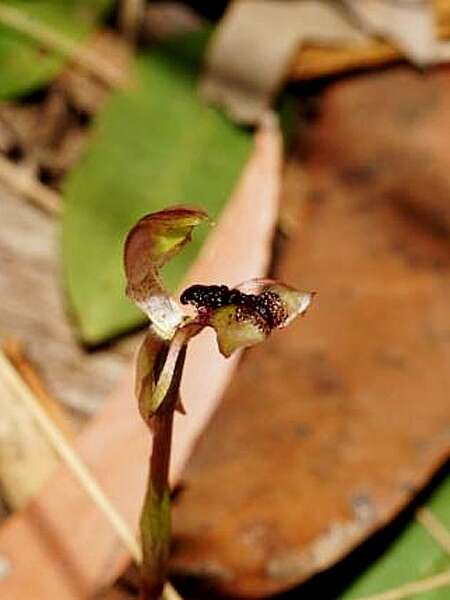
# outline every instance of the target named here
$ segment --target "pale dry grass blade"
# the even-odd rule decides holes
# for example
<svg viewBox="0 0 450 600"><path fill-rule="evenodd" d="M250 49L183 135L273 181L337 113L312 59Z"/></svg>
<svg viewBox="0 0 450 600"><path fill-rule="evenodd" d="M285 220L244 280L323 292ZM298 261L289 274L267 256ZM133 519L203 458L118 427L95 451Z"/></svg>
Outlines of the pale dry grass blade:
<svg viewBox="0 0 450 600"><path fill-rule="evenodd" d="M418 510L416 514L416 518L418 521L428 532L442 548L446 553L450 555L450 533L442 522L427 508L423 507Z"/></svg>
<svg viewBox="0 0 450 600"><path fill-rule="evenodd" d="M412 582L390 590L373 595L359 598L358 600L405 600L422 593L450 585L450 571L445 572L440 574L426 579Z"/></svg>
<svg viewBox="0 0 450 600"><path fill-rule="evenodd" d="M20 378L1 350L0 355L0 376L6 384L16 393L40 427L57 453L67 465L78 480L80 484L96 505L107 518L122 541L137 562L141 560L141 550L138 542L128 526L105 495L88 469L72 449L64 436L48 416L31 391Z"/></svg>
<svg viewBox="0 0 450 600"><path fill-rule="evenodd" d="M28 198L34 204L52 215L60 215L62 212L62 204L60 196L54 191L40 182L28 171L22 168L0 154L0 180L10 188Z"/></svg>
<svg viewBox="0 0 450 600"><path fill-rule="evenodd" d="M16 393L40 427L57 453L65 462L79 482L82 487L106 518L129 551L135 562L141 563L141 550L140 545L133 533L121 516L105 495L96 480L68 443L64 436L48 416L29 388L23 382L2 351L0 351L0 379ZM169 583L164 587L163 600L181 600L181 597Z"/></svg>
<svg viewBox="0 0 450 600"><path fill-rule="evenodd" d="M82 46L59 32L32 18L22 11L12 6L0 4L0 23L10 27L24 34L37 41L48 49L53 50L66 57L90 73L109 87L115 87L123 83L123 73L112 64L96 53Z"/></svg>

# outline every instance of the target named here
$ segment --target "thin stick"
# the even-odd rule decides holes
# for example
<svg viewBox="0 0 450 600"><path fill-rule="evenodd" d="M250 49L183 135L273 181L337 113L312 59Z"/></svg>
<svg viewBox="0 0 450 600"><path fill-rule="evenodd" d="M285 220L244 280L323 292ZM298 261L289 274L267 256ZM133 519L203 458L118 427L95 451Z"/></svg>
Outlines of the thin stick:
<svg viewBox="0 0 450 600"><path fill-rule="evenodd" d="M165 585L163 593L163 600L183 600L174 587L168 582Z"/></svg>
<svg viewBox="0 0 450 600"><path fill-rule="evenodd" d="M450 533L442 522L427 508L423 507L418 510L416 514L416 518L419 522L443 549L446 553L450 555Z"/></svg>
<svg viewBox="0 0 450 600"><path fill-rule="evenodd" d="M53 215L60 215L62 212L62 204L60 196L55 192L41 183L26 170L15 164L11 161L0 155L0 180L14 190L24 195L38 207ZM0 11L4 8L0 6Z"/></svg>
<svg viewBox="0 0 450 600"><path fill-rule="evenodd" d="M450 585L450 571L445 571L444 573L425 579L409 583L388 591L373 595L360 598L357 600L401 600L429 591Z"/></svg>
<svg viewBox="0 0 450 600"><path fill-rule="evenodd" d="M136 563L140 564L142 557L141 547L131 530L101 489L98 483L88 469L70 446L56 425L52 422L31 391L21 379L1 350L0 351L0 375L22 400L26 407L35 419L60 457L66 464L78 480L81 486L108 520L113 528L128 550ZM163 600L183 600L170 583L166 583L163 594Z"/></svg>
<svg viewBox="0 0 450 600"><path fill-rule="evenodd" d="M122 0L119 4L119 27L131 44L135 44L138 38L139 31L142 24L142 19L144 15L145 7L145 0Z"/></svg>
<svg viewBox="0 0 450 600"><path fill-rule="evenodd" d="M91 473L70 446L65 438L43 409L30 390L24 383L1 351L0 356L0 372L7 384L15 391L43 431L59 456L63 459L82 486L85 491L108 519L124 544L128 549L136 563L141 561L141 550L136 538L130 531L128 526L98 485Z"/></svg>
<svg viewBox="0 0 450 600"><path fill-rule="evenodd" d="M31 17L23 11L15 8L13 6L0 4L0 22L27 35L47 48L67 57L110 87L117 87L124 79L123 73L111 63L104 60L102 56L91 50L81 46L75 41Z"/></svg>
<svg viewBox="0 0 450 600"><path fill-rule="evenodd" d="M29 361L24 349L22 342L13 337L7 337L2 344L4 353L9 361L44 409L68 440L75 436L75 429L72 421L62 406L48 391L34 365Z"/></svg>

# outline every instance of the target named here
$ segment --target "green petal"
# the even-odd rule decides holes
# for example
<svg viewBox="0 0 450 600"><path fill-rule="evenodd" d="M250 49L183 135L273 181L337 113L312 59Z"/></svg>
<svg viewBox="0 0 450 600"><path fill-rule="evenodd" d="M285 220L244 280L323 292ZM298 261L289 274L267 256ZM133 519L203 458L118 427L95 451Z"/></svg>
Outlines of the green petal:
<svg viewBox="0 0 450 600"><path fill-rule="evenodd" d="M312 300L314 293L298 291L292 287L271 280L255 279L241 285L238 289L244 294L248 294L248 303L244 298L239 304L229 305L212 311L207 323L216 330L219 348L222 354L228 358L236 349L252 346L265 340L273 329L277 329L285 327L297 316L304 314Z"/></svg>
<svg viewBox="0 0 450 600"><path fill-rule="evenodd" d="M215 310L210 319L209 324L215 329L220 352L227 358L237 349L254 345L265 340L268 334L260 320L253 315L243 312L241 307L232 305Z"/></svg>

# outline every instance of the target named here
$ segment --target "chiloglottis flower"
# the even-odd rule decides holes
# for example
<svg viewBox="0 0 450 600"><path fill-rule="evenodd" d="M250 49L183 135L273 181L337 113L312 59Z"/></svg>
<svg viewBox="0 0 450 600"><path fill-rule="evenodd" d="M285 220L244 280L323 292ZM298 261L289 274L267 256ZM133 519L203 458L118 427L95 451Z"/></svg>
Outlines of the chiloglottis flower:
<svg viewBox="0 0 450 600"><path fill-rule="evenodd" d="M204 326L210 326L215 330L220 351L224 356L229 357L235 350L262 342L275 329L284 328L297 316L305 313L312 300L314 293L310 292L300 292L291 287L272 280L264 279L254 279L231 289L224 285L195 285L190 287L183 292L180 298L181 304L191 304L197 309L197 322Z"/></svg>
<svg viewBox="0 0 450 600"><path fill-rule="evenodd" d="M133 228L126 239L124 258L127 281L127 295L149 316L150 326L138 355L136 388L141 414L148 423L154 413L164 407L164 400L169 394L173 379L177 372L181 373L187 343L205 327L211 327L215 330L220 351L226 358L240 348L252 346L265 340L274 329L284 328L297 316L306 313L315 293L299 291L278 281L266 279L254 279L232 288L222 285L208 285L196 284L184 290L180 297L181 305L193 307L195 314L188 316L162 283L159 272L161 267L190 241L193 229L209 218L202 209L178 206L145 216ZM178 398L176 407L181 410L181 403Z"/></svg>

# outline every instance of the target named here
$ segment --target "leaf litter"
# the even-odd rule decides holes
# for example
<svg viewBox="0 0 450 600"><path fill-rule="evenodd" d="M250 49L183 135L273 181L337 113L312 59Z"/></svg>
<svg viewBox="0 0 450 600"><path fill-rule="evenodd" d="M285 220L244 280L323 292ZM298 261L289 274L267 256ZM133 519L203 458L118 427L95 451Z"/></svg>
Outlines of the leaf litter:
<svg viewBox="0 0 450 600"><path fill-rule="evenodd" d="M413 204L414 204L415 201L417 205L417 198L416 198L412 200ZM403 40L403 43L406 43L406 45L408 44L408 40ZM430 214L430 211L427 212L426 208L425 210L425 214ZM429 56L429 54L427 55L427 52L424 53L426 54L421 55L424 56ZM360 16L361 20L362 19L365 18ZM419 56L418 60L422 60ZM425 62L429 59L427 58L426 57ZM425 37L426 37L425 33L427 32L424 33ZM373 2L372 4L374 4ZM409 203L409 200L408 201Z"/></svg>
<svg viewBox="0 0 450 600"><path fill-rule="evenodd" d="M408 503L449 455L448 368L449 294L448 283L450 260L446 219L436 223L436 216L448 214L448 155L445 151L448 116L448 70L439 70L424 77L404 68L351 79L331 86L325 93L319 116L310 133L310 153L306 165L310 189L301 214L303 220L286 243L275 274L289 282L319 290L316 306L300 329L293 326L280 340L276 335L264 347L251 350L192 457L174 511L175 546L172 567L175 574L206 580L211 588L234 597L260 597L288 589L332 565L391 520ZM433 554L417 553L417 571L406 557L383 581L375 569L370 587L359 589L361 595L440 571L445 565L436 560L436 570L422 571L422 566ZM416 553L418 539L404 551Z"/></svg>
<svg viewBox="0 0 450 600"><path fill-rule="evenodd" d="M447 43L437 40L436 14L441 5L424 0L342 0L338 3L321 0L276 1L270 0L247 0L230 4L209 45L201 90L208 100L222 107L232 119L242 123L256 123L263 113L273 102L289 74L296 56L301 61L300 49L304 47L331 49L362 49L361 61L365 60L364 50L372 40L381 39L389 41L403 56L419 67L435 64L449 59ZM326 67L321 69L320 58L325 62L326 56L318 53L317 75L326 74ZM332 51L327 59L333 63ZM298 72L305 68L299 64Z"/></svg>

